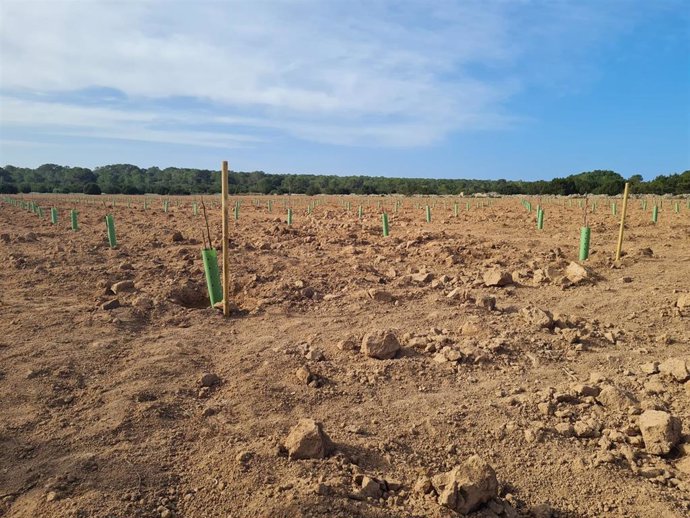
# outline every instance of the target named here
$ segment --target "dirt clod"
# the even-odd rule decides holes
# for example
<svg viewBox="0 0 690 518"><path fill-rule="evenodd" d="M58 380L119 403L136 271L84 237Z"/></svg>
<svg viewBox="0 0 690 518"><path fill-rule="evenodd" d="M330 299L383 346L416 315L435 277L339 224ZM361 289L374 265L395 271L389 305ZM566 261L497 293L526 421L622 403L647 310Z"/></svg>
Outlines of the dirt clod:
<svg viewBox="0 0 690 518"><path fill-rule="evenodd" d="M322 459L329 455L333 449L333 445L330 439L325 433L321 424L311 419L303 418L293 427L285 440L284 445L287 450L290 459L294 460L303 459Z"/></svg>
<svg viewBox="0 0 690 518"><path fill-rule="evenodd" d="M401 347L395 332L390 330L380 330L366 334L362 340L361 349L364 354L369 357L382 360L394 358L398 353Z"/></svg>

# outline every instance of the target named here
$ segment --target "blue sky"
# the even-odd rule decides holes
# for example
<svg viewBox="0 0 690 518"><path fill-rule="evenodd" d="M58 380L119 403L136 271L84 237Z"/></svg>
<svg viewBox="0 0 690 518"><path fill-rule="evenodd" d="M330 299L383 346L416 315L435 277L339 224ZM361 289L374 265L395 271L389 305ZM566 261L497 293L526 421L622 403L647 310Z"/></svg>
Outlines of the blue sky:
<svg viewBox="0 0 690 518"><path fill-rule="evenodd" d="M626 176L641 173L645 178L690 169L690 4L684 0L486 0L470 1L354 0L194 1L2 0L0 7L0 163L34 167L46 162L91 167L112 163L133 163L141 166L218 168L221 160L228 159L232 169L288 173L357 174L418 177L544 179L595 169L612 169Z"/></svg>

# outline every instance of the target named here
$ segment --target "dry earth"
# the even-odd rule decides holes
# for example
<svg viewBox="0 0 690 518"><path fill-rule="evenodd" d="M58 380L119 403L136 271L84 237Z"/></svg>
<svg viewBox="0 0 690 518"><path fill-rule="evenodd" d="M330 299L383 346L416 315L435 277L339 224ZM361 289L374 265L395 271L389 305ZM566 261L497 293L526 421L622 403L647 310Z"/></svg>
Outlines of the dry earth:
<svg viewBox="0 0 690 518"><path fill-rule="evenodd" d="M168 214L162 211L160 198L152 197L145 212L141 197L119 198L116 208L79 204L81 230L70 232L67 210L75 206L70 196L32 197L44 206L61 209L57 226L23 209L0 201L0 517L448 517L477 490L493 497L474 516L600 517L681 517L690 514L690 305L690 223L686 202L677 215L665 199L657 226L637 200L631 201L622 263L611 264L618 224L603 197L591 218L592 252L585 271L573 271L583 214L574 201L545 198L545 228L541 231L516 197L486 201L460 199L460 217L452 217L452 198L434 198L433 223L424 222L423 199L405 198L399 212L390 214L391 237L381 237L377 202L391 209L393 198L291 198L295 221L289 228L284 220L286 198L245 197L231 237L232 298L238 309L229 320L208 306L200 254L203 218L192 215L191 198L173 198ZM316 420L330 440L320 444L318 429L306 444L289 431L303 418ZM103 219L106 211L115 215L119 248L109 249ZM465 473L474 454L494 469L499 484L492 488L489 471ZM390 330L382 360L369 356L383 346L375 332ZM213 209L211 232L219 244L219 210ZM362 223L355 214L358 203L366 205ZM321 201L308 216L304 204ZM459 466L454 478L437 476ZM105 310L102 305L117 299L120 306Z"/></svg>

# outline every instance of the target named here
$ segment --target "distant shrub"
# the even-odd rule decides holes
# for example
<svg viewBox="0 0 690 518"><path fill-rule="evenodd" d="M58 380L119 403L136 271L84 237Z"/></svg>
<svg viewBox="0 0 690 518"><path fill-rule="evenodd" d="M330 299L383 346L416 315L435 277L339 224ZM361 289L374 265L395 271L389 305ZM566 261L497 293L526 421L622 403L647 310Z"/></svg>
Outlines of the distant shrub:
<svg viewBox="0 0 690 518"><path fill-rule="evenodd" d="M98 184L94 183L86 183L83 189L83 193L89 195L99 195L102 193L101 189Z"/></svg>

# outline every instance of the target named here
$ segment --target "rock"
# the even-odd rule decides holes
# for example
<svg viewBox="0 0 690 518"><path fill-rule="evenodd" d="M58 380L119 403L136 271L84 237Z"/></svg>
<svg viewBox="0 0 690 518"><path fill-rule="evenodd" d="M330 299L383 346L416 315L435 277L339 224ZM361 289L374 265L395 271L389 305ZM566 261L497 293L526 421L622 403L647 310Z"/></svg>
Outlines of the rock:
<svg viewBox="0 0 690 518"><path fill-rule="evenodd" d="M496 298L492 296L482 296L476 301L476 305L484 308L490 311L496 310Z"/></svg>
<svg viewBox="0 0 690 518"><path fill-rule="evenodd" d="M570 262L565 272L565 278L573 284L578 284L591 279L592 275L589 269L588 269L576 262Z"/></svg>
<svg viewBox="0 0 690 518"><path fill-rule="evenodd" d="M427 494L431 492L433 488L431 480L427 477L424 476L419 478L415 483L413 490L418 493Z"/></svg>
<svg viewBox="0 0 690 518"><path fill-rule="evenodd" d="M483 275L483 280L485 285L490 287L493 286L498 287L502 287L513 283L512 277L510 273L504 270L500 270L494 268L486 271Z"/></svg>
<svg viewBox="0 0 690 518"><path fill-rule="evenodd" d="M204 373L201 377L199 382L202 387L211 387L219 384L221 380L219 376L214 373Z"/></svg>
<svg viewBox="0 0 690 518"><path fill-rule="evenodd" d="M676 463L676 469L682 473L687 474L685 475L690 475L690 457L686 456L687 457L684 457Z"/></svg>
<svg viewBox="0 0 690 518"><path fill-rule="evenodd" d="M302 366L296 370L296 375L300 382L306 385L315 380L316 378L307 366Z"/></svg>
<svg viewBox="0 0 690 518"><path fill-rule="evenodd" d="M541 402L537 404L537 408L541 414L548 416L549 415L553 415L555 408L552 402Z"/></svg>
<svg viewBox="0 0 690 518"><path fill-rule="evenodd" d="M437 363L445 363L449 361L448 359L443 353L439 352L440 353L435 354L433 358L433 361Z"/></svg>
<svg viewBox="0 0 690 518"><path fill-rule="evenodd" d="M340 341L336 346L339 350L346 351L352 351L360 348L360 344L356 337L352 336Z"/></svg>
<svg viewBox="0 0 690 518"><path fill-rule="evenodd" d="M679 309L690 308L690 293L682 293L684 294L680 294L676 302L676 305Z"/></svg>
<svg viewBox="0 0 690 518"><path fill-rule="evenodd" d="M617 341L616 338L616 337L612 332L608 331L604 333L604 338L611 343L615 345Z"/></svg>
<svg viewBox="0 0 690 518"><path fill-rule="evenodd" d="M476 454L466 460L463 464L457 466L451 471L437 475L432 478L432 484L438 495L438 503L462 514L467 514L477 509L483 504L487 502L498 495L498 483L494 469Z"/></svg>
<svg viewBox="0 0 690 518"><path fill-rule="evenodd" d="M467 300L470 298L469 293L467 289L460 287L455 288L446 295L447 298L453 300L457 299L458 300Z"/></svg>
<svg viewBox="0 0 690 518"><path fill-rule="evenodd" d="M419 273L411 275L411 280L416 283L423 284L430 282L433 278L433 274L429 273Z"/></svg>
<svg viewBox="0 0 690 518"><path fill-rule="evenodd" d="M360 494L367 498L372 498L377 499L381 497L383 492L380 483L376 480L366 475L362 478Z"/></svg>
<svg viewBox="0 0 690 518"><path fill-rule="evenodd" d="M221 410L217 407L213 406L206 406L202 412L202 416L205 417L210 417L219 413L220 411Z"/></svg>
<svg viewBox="0 0 690 518"><path fill-rule="evenodd" d="M391 359L395 357L400 349L400 344L397 337L393 331L389 330L379 330L366 334L362 340L361 349L364 354L369 357L379 359Z"/></svg>
<svg viewBox="0 0 690 518"><path fill-rule="evenodd" d="M46 494L46 501L48 502L52 502L58 499L58 495L57 492L53 491L51 491Z"/></svg>
<svg viewBox="0 0 690 518"><path fill-rule="evenodd" d="M574 432L577 437L584 438L593 438L599 436L599 424L591 420L583 421L585 420L581 420L574 423L573 428Z"/></svg>
<svg viewBox="0 0 690 518"><path fill-rule="evenodd" d="M284 443L285 448L287 449L289 458L293 460L304 459L322 459L329 455L333 449L333 445L330 439L323 430L321 424L311 419L302 418L291 430Z"/></svg>
<svg viewBox="0 0 690 518"><path fill-rule="evenodd" d="M174 242L179 242L184 241L184 237L182 233L179 231L175 231L171 236L171 241Z"/></svg>
<svg viewBox="0 0 690 518"><path fill-rule="evenodd" d="M643 467L639 469L638 474L644 478L650 479L655 478L663 474L664 469L660 468L651 466L646 466L648 467Z"/></svg>
<svg viewBox="0 0 690 518"><path fill-rule="evenodd" d="M309 349L305 354L305 357L310 360L319 362L320 361L324 361L326 358L324 353L321 349L315 348L311 348L313 349Z"/></svg>
<svg viewBox="0 0 690 518"><path fill-rule="evenodd" d="M529 428L524 430L524 437L527 442L530 443L542 442L543 437L542 430L538 429Z"/></svg>
<svg viewBox="0 0 690 518"><path fill-rule="evenodd" d="M578 396L589 397L589 396L596 397L600 394L600 389L597 387L584 384L574 384L571 388Z"/></svg>
<svg viewBox="0 0 690 518"><path fill-rule="evenodd" d="M647 381L644 385L645 392L649 394L662 394L666 392L666 388L664 384L659 380L655 378Z"/></svg>
<svg viewBox="0 0 690 518"><path fill-rule="evenodd" d="M637 401L629 393L614 386L607 386L601 390L597 398L598 401L608 409L623 412L627 411L628 408L637 406Z"/></svg>
<svg viewBox="0 0 690 518"><path fill-rule="evenodd" d="M579 330L575 328L561 328L560 331L561 336L567 343L572 344L580 343L581 337Z"/></svg>
<svg viewBox="0 0 690 518"><path fill-rule="evenodd" d="M474 336L480 334L483 330L474 322L468 321L463 324L460 331L462 335L469 336Z"/></svg>
<svg viewBox="0 0 690 518"><path fill-rule="evenodd" d="M526 307L521 310L520 313L523 318L527 323L540 328L549 328L553 327L553 319L550 313L534 307Z"/></svg>
<svg viewBox="0 0 690 518"><path fill-rule="evenodd" d="M119 299L115 298L105 302L100 306L102 310L110 310L115 309L121 306Z"/></svg>
<svg viewBox="0 0 690 518"><path fill-rule="evenodd" d="M681 358L670 358L659 364L658 368L660 373L673 378L677 381L682 383L686 381L690 380L690 372L688 369L688 365L686 360Z"/></svg>
<svg viewBox="0 0 690 518"><path fill-rule="evenodd" d="M134 291L135 285L133 280L126 280L115 283L111 287L112 292L116 294L126 292Z"/></svg>
<svg viewBox="0 0 690 518"><path fill-rule="evenodd" d="M146 311L150 310L154 307L154 303L153 299L145 295L140 295L133 300L132 303L133 306L141 311Z"/></svg>
<svg viewBox="0 0 690 518"><path fill-rule="evenodd" d="M392 302L396 299L390 292L373 288L368 290L368 296L374 300L378 302Z"/></svg>
<svg viewBox="0 0 690 518"><path fill-rule="evenodd" d="M679 443L681 436L681 421L667 412L656 410L647 410L640 415L639 422L640 429L645 445L646 452L656 455L667 455L675 445Z"/></svg>
<svg viewBox="0 0 690 518"><path fill-rule="evenodd" d="M640 367L640 371L645 374L650 375L656 374L659 373L659 362L653 361L655 362L649 362L641 365Z"/></svg>
<svg viewBox="0 0 690 518"><path fill-rule="evenodd" d="M573 425L569 423L559 423L555 425L555 429L558 434L567 437L571 437L575 434L575 430Z"/></svg>
<svg viewBox="0 0 690 518"><path fill-rule="evenodd" d="M442 352L448 360L452 362L456 362L460 361L463 357L463 353L455 349L450 348L445 346Z"/></svg>
<svg viewBox="0 0 690 518"><path fill-rule="evenodd" d="M241 451L236 455L235 459L238 464L245 465L252 459L254 455L253 452L249 451Z"/></svg>

